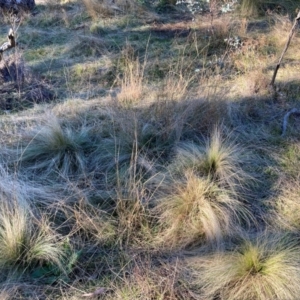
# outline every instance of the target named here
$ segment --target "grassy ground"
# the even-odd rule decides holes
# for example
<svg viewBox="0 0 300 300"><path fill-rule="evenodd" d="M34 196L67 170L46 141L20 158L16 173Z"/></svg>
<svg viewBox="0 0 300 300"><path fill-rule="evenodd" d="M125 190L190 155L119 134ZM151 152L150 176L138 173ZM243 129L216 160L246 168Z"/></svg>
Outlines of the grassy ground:
<svg viewBox="0 0 300 300"><path fill-rule="evenodd" d="M18 47L3 55L6 62L16 58L25 75L24 79L1 84L0 89L0 127L1 133L0 164L0 299L7 299L191 299L296 299L299 294L300 254L298 210L299 206L300 128L297 114L291 115L284 136L282 130L284 115L293 108L299 109L298 49L299 33L295 35L278 74L275 91L269 87L274 68L283 49L292 25L290 17L273 12L251 19L235 13L217 16L196 16L194 20L187 14L162 4L159 8L130 1L116 1L115 6L104 6L105 2L77 1L57 2L38 2L33 15L22 18L17 30ZM12 23L2 21L0 33L2 43ZM241 43L236 47L225 40L240 37Z"/></svg>

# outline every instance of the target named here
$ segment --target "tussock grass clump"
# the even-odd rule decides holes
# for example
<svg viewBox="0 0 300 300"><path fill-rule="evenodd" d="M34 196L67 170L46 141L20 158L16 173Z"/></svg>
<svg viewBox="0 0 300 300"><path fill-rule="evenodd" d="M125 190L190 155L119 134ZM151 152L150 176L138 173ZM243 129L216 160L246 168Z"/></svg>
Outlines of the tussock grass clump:
<svg viewBox="0 0 300 300"><path fill-rule="evenodd" d="M214 254L206 258L192 258L189 265L192 270L192 277L191 282L204 299L215 299L246 300L293 299L297 299L300 291L299 280L299 247L293 239L286 235L263 234L252 240L246 239L243 244L231 252L220 253Z"/></svg>
<svg viewBox="0 0 300 300"><path fill-rule="evenodd" d="M184 181L175 181L169 189L172 190L171 194L160 200L157 206L154 210L159 216L160 229L159 236L159 241L164 245L171 248L184 248L196 244L201 244L206 241L220 244L224 237L235 234L239 230L239 226L243 220L249 221L251 215L245 206L225 189L218 186L208 178L199 178L192 171L186 172Z"/></svg>
<svg viewBox="0 0 300 300"><path fill-rule="evenodd" d="M52 118L50 122L41 129L34 130L30 135L26 136L28 143L22 150L19 160L20 163L30 170L37 171L43 171L42 178L54 172L64 176L80 174L84 174L86 169L86 155L88 152L93 150L93 142L90 133L90 128L83 125L78 129L61 125L58 120Z"/></svg>
<svg viewBox="0 0 300 300"><path fill-rule="evenodd" d="M135 112L123 108L117 109L111 117L111 125L107 130L104 137L99 142L96 149L92 154L91 165L95 166L96 173L100 176L107 176L108 185L119 184L125 181L134 174L136 178L145 180L153 176L157 173L157 168L158 162L163 154L168 151L170 146L167 140L163 138L160 128L157 127L149 122L144 121L139 111Z"/></svg>
<svg viewBox="0 0 300 300"><path fill-rule="evenodd" d="M205 152L205 156L203 164L204 171L209 175L215 180L226 186L230 187L233 192L235 184L240 183L248 177L241 168L241 164L244 162L242 157L242 153L239 148L222 137L222 133L219 129L215 129L209 139L206 143Z"/></svg>
<svg viewBox="0 0 300 300"><path fill-rule="evenodd" d="M190 143L188 142L180 144L177 148L176 156L172 164L170 164L169 169L171 173L179 175L185 173L186 170L190 170L199 176L209 177L223 187L230 188L231 192L235 192L240 188L247 183L247 179L251 179L241 167L243 163L247 162L247 158L243 156L241 149L228 140L222 137L222 131L218 128L216 128L202 146L195 143Z"/></svg>
<svg viewBox="0 0 300 300"><path fill-rule="evenodd" d="M58 234L51 231L46 221L36 222L32 213L28 205L20 204L12 199L1 199L0 228L0 266L2 270L10 270L16 268L24 272L29 269L44 264L50 264L63 271L64 269L63 265L64 253L58 242L59 238Z"/></svg>

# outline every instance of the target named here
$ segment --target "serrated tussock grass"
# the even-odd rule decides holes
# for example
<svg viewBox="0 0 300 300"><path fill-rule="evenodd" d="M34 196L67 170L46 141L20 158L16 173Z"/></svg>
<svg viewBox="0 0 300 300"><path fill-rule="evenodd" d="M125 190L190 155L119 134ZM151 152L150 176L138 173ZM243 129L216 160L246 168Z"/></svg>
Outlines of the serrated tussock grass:
<svg viewBox="0 0 300 300"><path fill-rule="evenodd" d="M26 167L26 170L30 170L35 172L39 172L39 176L46 177L52 173L66 177L85 173L86 169L87 161L86 157L88 153L93 151L94 144L90 132L91 129L83 125L81 128L72 128L72 126L63 126L56 118L50 118L49 123L40 128L38 128L27 134L24 138L24 144L19 155L19 165Z"/></svg>
<svg viewBox="0 0 300 300"><path fill-rule="evenodd" d="M53 265L62 271L64 270L63 262L64 256L64 252L60 244L60 239L59 235L52 231L49 226L48 222L44 219L37 221L30 209L29 205L24 206L25 200L19 203L13 199L1 198L1 205L0 222L0 265L2 270L10 271L17 270L23 272L27 271L39 265L45 264L49 264Z"/></svg>
<svg viewBox="0 0 300 300"><path fill-rule="evenodd" d="M37 9L28 21L19 20L19 43L24 51L24 58L45 83L52 84L59 103L35 103L33 107L22 106L22 111L4 111L0 117L1 148L0 165L6 165L7 171L0 167L0 203L7 203L0 207L0 270L3 274L0 289L12 299L82 299L84 294L105 299L219 299L296 299L299 293L296 269L300 270L297 245L299 225L297 200L298 196L299 162L294 150L280 163L288 144L298 145L297 116L292 117L288 136L280 137L283 113L298 105L296 34L293 39L278 78L280 82L274 94L267 88L270 76L292 25L288 17L276 16L274 5L265 20L242 20L233 13L195 16L195 22L178 5L173 12L165 11L154 16L155 3L151 1L123 1L89 0L61 3L37 3ZM269 234L255 238L258 225L261 229L268 226L273 230L293 231L294 237L285 237ZM3 84L0 92L3 99L11 97ZM233 37L237 45L229 45L224 40ZM265 1L251 1L260 8ZM260 180L254 185L249 173ZM4 40L8 30L2 28ZM15 283L15 290L9 288Z"/></svg>
<svg viewBox="0 0 300 300"><path fill-rule="evenodd" d="M243 149L238 145L230 141L230 135L228 135L226 139L220 128L215 128L207 139L203 143L199 138L198 142L184 142L179 144L176 150L176 154L175 158L168 168L173 176L179 176L183 174L188 170L192 171L199 176L208 177L219 185L228 189L233 193L237 193L241 189L247 185L251 178L242 168L243 164L247 163L248 159L247 157L243 155Z"/></svg>
<svg viewBox="0 0 300 300"><path fill-rule="evenodd" d="M227 237L237 234L243 222L249 223L252 218L251 214L245 205L226 189L219 186L208 177L199 177L192 171L186 171L184 179L174 181L168 189L173 191L167 196L159 200L157 205L154 209L155 213L159 216L159 227L158 242L169 248L184 248L192 245L205 243L206 241L219 245Z"/></svg>
<svg viewBox="0 0 300 300"><path fill-rule="evenodd" d="M299 247L293 238L285 234L268 234L264 233L250 239L246 238L242 244L232 251L217 253L207 257L195 258L191 259L189 267L192 271L192 278L190 282L193 286L195 291L205 299L215 299L217 296L219 299L242 300L250 300L259 299L263 300L272 299L297 299L300 289L298 284L299 278Z"/></svg>
<svg viewBox="0 0 300 300"><path fill-rule="evenodd" d="M216 128L212 133L210 137L206 142L204 159L203 166L204 169L211 178L216 181L223 186L229 187L231 191L234 191L236 185L242 186L246 183L246 179L249 179L249 175L248 177L241 167L243 163L247 162L247 158L242 156L242 149L232 143L229 139L230 135L226 139L223 137L224 133L220 129Z"/></svg>

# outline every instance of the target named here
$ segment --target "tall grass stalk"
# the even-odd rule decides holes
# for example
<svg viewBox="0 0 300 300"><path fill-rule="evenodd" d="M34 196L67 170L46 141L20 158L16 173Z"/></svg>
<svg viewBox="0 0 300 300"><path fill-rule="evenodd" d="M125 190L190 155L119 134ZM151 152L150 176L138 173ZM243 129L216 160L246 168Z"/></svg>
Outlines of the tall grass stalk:
<svg viewBox="0 0 300 300"><path fill-rule="evenodd" d="M121 81L121 90L117 97L118 102L121 106L126 107L133 105L139 104L145 91L144 76L145 62L142 66L137 58L136 60L132 61L127 61L125 71L123 77Z"/></svg>
<svg viewBox="0 0 300 300"><path fill-rule="evenodd" d="M96 245L107 245L111 244L114 240L116 236L116 219L111 215L97 207L86 203L86 201L79 201L81 202L73 207L67 206L64 210L68 216L68 222L74 221L74 227L76 230L76 232L80 232L80 238L84 240L86 239L92 242Z"/></svg>
<svg viewBox="0 0 300 300"><path fill-rule="evenodd" d="M151 220L148 206L151 198L151 193L150 189L147 189L147 181L145 178L146 175L140 172L138 162L133 158L131 161L129 168L126 173L126 177L121 175L120 182L118 179L117 189L116 210L118 222L118 235L120 243L126 245L132 244L146 245L152 238Z"/></svg>
<svg viewBox="0 0 300 300"><path fill-rule="evenodd" d="M122 52L123 53L120 59L120 63L124 67L123 73L121 77L121 90L117 97L118 103L123 107L128 107L139 104L142 97L145 92L146 84L145 69L147 64L147 60L149 40L148 41L143 61L141 63L139 57L137 57L133 48L130 44L126 44Z"/></svg>

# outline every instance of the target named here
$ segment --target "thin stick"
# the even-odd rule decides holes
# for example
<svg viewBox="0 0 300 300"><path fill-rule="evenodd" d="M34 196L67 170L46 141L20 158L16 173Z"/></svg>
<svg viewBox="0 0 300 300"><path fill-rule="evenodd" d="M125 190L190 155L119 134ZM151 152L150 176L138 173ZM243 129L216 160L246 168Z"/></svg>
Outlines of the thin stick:
<svg viewBox="0 0 300 300"><path fill-rule="evenodd" d="M300 12L299 10L297 17L296 17L292 28L289 34L289 36L284 48L284 49L277 64L275 69L273 75L270 85L273 86L276 78L277 73L280 67L280 65L284 55L286 52L289 46L296 29L299 23L300 19Z"/></svg>

